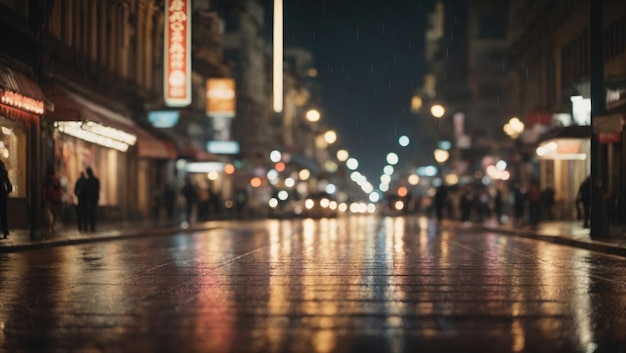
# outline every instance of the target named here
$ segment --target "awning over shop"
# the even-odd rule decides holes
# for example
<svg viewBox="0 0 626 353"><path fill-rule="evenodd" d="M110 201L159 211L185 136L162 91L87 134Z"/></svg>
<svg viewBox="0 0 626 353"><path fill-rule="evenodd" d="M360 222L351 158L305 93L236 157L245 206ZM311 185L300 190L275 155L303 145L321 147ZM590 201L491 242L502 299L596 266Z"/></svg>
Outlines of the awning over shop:
<svg viewBox="0 0 626 353"><path fill-rule="evenodd" d="M21 73L0 63L0 101L3 114L12 118L27 119L35 118L36 115L40 115L44 113L46 99L39 85L33 80Z"/></svg>
<svg viewBox="0 0 626 353"><path fill-rule="evenodd" d="M170 159L176 158L176 154L172 145L160 140L141 128L127 116L105 108L77 95L68 92L51 98L56 105L54 112L50 112L46 117L56 122L57 126L61 132L98 144L124 151L130 146L137 145L137 153L139 158Z"/></svg>
<svg viewBox="0 0 626 353"><path fill-rule="evenodd" d="M556 128L543 135L540 139L536 153L538 159L561 160L583 160L587 159L590 146L591 126L569 126Z"/></svg>

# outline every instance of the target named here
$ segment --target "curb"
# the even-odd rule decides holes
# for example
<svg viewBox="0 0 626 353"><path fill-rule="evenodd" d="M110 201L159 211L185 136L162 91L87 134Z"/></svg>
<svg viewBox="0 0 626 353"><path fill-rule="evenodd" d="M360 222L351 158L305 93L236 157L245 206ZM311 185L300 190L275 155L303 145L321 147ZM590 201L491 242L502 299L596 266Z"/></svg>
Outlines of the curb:
<svg viewBox="0 0 626 353"><path fill-rule="evenodd" d="M114 240L118 240L144 237L170 235L183 231L205 231L219 228L218 226L194 226L184 229L179 227L149 228L143 228L138 230L116 231L108 231L93 237L70 238L64 236L59 238L36 240L29 243L19 244L12 244L0 245L0 253L10 253L29 250L48 248L71 245L100 242Z"/></svg>
<svg viewBox="0 0 626 353"><path fill-rule="evenodd" d="M570 246L579 248L618 256L626 258L626 248L599 240L591 240L585 241L577 240L561 236L556 236L544 235L527 231L521 230L503 229L495 227L483 226L478 226L476 227L485 231L497 232L521 237L555 243L557 244Z"/></svg>

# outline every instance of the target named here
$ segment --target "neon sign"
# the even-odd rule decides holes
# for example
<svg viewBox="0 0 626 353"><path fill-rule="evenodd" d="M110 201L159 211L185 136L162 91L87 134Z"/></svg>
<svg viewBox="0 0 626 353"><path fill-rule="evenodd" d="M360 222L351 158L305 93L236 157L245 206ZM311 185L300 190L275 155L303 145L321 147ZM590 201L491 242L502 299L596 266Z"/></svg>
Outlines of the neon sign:
<svg viewBox="0 0 626 353"><path fill-rule="evenodd" d="M180 107L190 105L192 97L191 88L191 11L190 0L166 0L165 14L164 71L164 100L167 106L174 107Z"/></svg>
<svg viewBox="0 0 626 353"><path fill-rule="evenodd" d="M44 102L40 100L34 99L23 95L19 93L8 90L0 90L0 102L3 104L18 108L28 112L34 113L40 115L44 113L45 107Z"/></svg>

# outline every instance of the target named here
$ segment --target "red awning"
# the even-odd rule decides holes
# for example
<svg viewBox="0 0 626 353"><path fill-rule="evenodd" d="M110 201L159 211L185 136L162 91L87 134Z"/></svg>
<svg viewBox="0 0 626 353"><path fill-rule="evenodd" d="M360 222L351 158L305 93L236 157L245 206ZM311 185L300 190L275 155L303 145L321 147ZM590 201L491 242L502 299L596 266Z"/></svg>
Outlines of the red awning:
<svg viewBox="0 0 626 353"><path fill-rule="evenodd" d="M45 101L45 97L40 87L36 82L25 75L4 65L0 64L0 86L10 90L40 101Z"/></svg>
<svg viewBox="0 0 626 353"><path fill-rule="evenodd" d="M136 135L137 139L137 154L139 158L168 159L176 159L176 150L170 143L160 140L137 125L130 117L103 107L82 97L69 93L58 95L51 98L55 105L55 111L46 114L46 118L56 121L91 121Z"/></svg>

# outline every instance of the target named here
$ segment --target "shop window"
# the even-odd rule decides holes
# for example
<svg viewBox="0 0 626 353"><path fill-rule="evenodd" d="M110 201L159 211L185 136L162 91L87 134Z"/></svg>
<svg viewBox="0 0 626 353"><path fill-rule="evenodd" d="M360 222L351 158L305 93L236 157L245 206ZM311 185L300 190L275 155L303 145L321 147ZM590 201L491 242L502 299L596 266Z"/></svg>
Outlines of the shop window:
<svg viewBox="0 0 626 353"><path fill-rule="evenodd" d="M15 198L26 198L27 181L26 179L27 171L27 128L20 124L12 121L0 116L0 158L7 168L9 178L13 186L13 191L9 196Z"/></svg>

